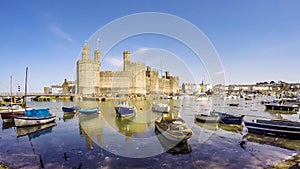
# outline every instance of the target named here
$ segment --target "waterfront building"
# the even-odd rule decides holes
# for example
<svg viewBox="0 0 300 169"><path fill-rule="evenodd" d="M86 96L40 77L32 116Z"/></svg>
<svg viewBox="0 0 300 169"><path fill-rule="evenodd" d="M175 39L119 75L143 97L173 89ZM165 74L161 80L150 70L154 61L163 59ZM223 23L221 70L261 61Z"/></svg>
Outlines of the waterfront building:
<svg viewBox="0 0 300 169"><path fill-rule="evenodd" d="M52 85L49 87L44 87L44 93L47 94L75 94L75 86L76 86L74 81L69 81L66 79L63 80L65 81L61 84Z"/></svg>
<svg viewBox="0 0 300 169"><path fill-rule="evenodd" d="M157 71L152 71L150 66L146 66L143 62L131 62L130 57L130 51L123 51L123 70L119 71L101 70L101 52L98 48L94 52L94 59L90 59L90 47L86 41L82 48L82 58L77 61L77 94L84 97L107 96L142 96L152 94L159 94L170 95L179 93L179 76L171 76L169 72L165 72L165 75L160 78Z"/></svg>
<svg viewBox="0 0 300 169"><path fill-rule="evenodd" d="M204 84L203 82L199 84L191 83L183 83L182 85L182 89L183 93L188 94L195 94L204 93L210 91L212 91L212 85L210 84Z"/></svg>

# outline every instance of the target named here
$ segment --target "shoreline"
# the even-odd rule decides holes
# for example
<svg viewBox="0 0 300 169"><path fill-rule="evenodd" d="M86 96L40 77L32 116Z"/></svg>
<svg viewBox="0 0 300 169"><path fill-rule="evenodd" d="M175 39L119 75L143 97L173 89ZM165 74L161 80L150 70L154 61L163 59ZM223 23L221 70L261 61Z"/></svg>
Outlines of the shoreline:
<svg viewBox="0 0 300 169"><path fill-rule="evenodd" d="M275 169L290 168L294 169L295 167L295 169L299 168L300 164L300 154L298 154L296 155L291 157L286 160L283 161L278 163L273 166L267 167L267 169ZM298 167L297 165L298 163Z"/></svg>
<svg viewBox="0 0 300 169"><path fill-rule="evenodd" d="M11 168L10 167L6 165L1 162L0 163L0 169L13 169Z"/></svg>
<svg viewBox="0 0 300 169"><path fill-rule="evenodd" d="M295 169L299 168L300 164L300 154L298 154L296 155L291 157L286 160L283 161L278 163L273 166L268 167L265 169L276 169L289 168L293 167L293 169L295 168ZM1 162L0 163L0 169L12 169L12 168L6 165ZM297 165L298 163L298 167Z"/></svg>

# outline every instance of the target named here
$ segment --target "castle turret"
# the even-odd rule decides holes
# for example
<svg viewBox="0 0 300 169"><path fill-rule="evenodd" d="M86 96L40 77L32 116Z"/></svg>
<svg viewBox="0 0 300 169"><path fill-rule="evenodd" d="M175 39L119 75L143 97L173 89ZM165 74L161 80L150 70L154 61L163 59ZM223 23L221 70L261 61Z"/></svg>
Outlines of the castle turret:
<svg viewBox="0 0 300 169"><path fill-rule="evenodd" d="M97 48L94 52L94 61L99 64L100 62L101 57L101 53L99 47L100 43L100 39L98 37L97 39Z"/></svg>
<svg viewBox="0 0 300 169"><path fill-rule="evenodd" d="M124 62L123 71L128 71L128 66L130 63L130 52L128 51L124 51L123 54L123 60Z"/></svg>
<svg viewBox="0 0 300 169"><path fill-rule="evenodd" d="M63 84L62 85L63 90L63 94L66 94L70 93L69 88L69 82L68 84L67 79L65 79Z"/></svg>
<svg viewBox="0 0 300 169"><path fill-rule="evenodd" d="M101 53L99 49L98 49L94 51L94 61L98 63L99 65L101 57Z"/></svg>
<svg viewBox="0 0 300 169"><path fill-rule="evenodd" d="M88 42L86 39L85 43L82 48L82 60L85 61L90 60L90 46L88 46Z"/></svg>
<svg viewBox="0 0 300 169"><path fill-rule="evenodd" d="M94 55L94 60L90 59L90 45L89 47L87 41L85 41L85 43L83 47L82 48L82 60L78 60L77 63L77 94L79 94L83 96L92 96L96 93L99 86L99 81L100 61L100 50L95 50Z"/></svg>

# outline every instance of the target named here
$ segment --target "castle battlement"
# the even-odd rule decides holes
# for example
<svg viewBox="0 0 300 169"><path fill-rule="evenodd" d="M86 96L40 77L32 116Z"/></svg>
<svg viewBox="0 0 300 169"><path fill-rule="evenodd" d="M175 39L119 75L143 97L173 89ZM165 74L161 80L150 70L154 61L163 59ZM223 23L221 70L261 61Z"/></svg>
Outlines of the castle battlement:
<svg viewBox="0 0 300 169"><path fill-rule="evenodd" d="M77 94L84 96L98 96L110 94L140 95L144 95L152 93L171 94L175 94L179 92L179 77L175 76L170 76L170 72L166 72L164 78L158 78L158 71L152 71L150 66L146 67L145 63L141 62L130 62L130 51L123 51L123 71L101 71L100 61L101 57L101 52L98 48L94 52L94 57L93 61L90 57L90 48L86 41L82 48L82 59L77 61Z"/></svg>

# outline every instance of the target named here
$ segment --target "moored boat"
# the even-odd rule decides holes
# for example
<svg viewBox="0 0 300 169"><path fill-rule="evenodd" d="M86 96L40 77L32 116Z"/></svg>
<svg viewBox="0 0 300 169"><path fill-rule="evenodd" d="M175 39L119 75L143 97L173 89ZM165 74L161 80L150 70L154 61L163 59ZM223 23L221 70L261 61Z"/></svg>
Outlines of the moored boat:
<svg viewBox="0 0 300 169"><path fill-rule="evenodd" d="M183 119L179 117L174 119L166 119L162 117L161 119L155 121L155 128L166 138L170 140L179 142L184 141L185 141L190 138L191 138L192 134L192 130L188 127L186 123Z"/></svg>
<svg viewBox="0 0 300 169"><path fill-rule="evenodd" d="M239 103L228 103L229 106L235 106L235 107L239 106Z"/></svg>
<svg viewBox="0 0 300 169"><path fill-rule="evenodd" d="M100 113L100 108L98 107L93 107L95 108L80 109L79 112L82 113L87 114Z"/></svg>
<svg viewBox="0 0 300 169"><path fill-rule="evenodd" d="M210 114L214 116L216 116L220 117L219 120L221 123L228 124L236 124L241 125L244 115L238 116L233 115L226 113L219 112L215 111L212 111Z"/></svg>
<svg viewBox="0 0 300 169"><path fill-rule="evenodd" d="M300 123L298 122L282 120L269 120L257 119L250 122L244 122L246 127L247 127L249 133L253 133L267 135L273 136L290 138L295 139L300 139Z"/></svg>
<svg viewBox="0 0 300 169"><path fill-rule="evenodd" d="M194 115L196 120L203 122L218 122L220 118L219 116L209 115L198 113Z"/></svg>
<svg viewBox="0 0 300 169"><path fill-rule="evenodd" d="M297 111L299 110L299 106L297 105L283 105L271 103L270 104L266 104L265 107L267 110L273 110L288 111Z"/></svg>
<svg viewBox="0 0 300 169"><path fill-rule="evenodd" d="M256 97L252 94L249 94L245 96L245 100L252 100Z"/></svg>
<svg viewBox="0 0 300 169"><path fill-rule="evenodd" d="M54 121L55 121L56 116L50 114L49 109L33 109L31 110L26 110L25 112L25 116L15 117L14 118L15 126L17 127L26 126L30 126L43 124L48 123Z"/></svg>
<svg viewBox="0 0 300 169"><path fill-rule="evenodd" d="M152 106L152 110L158 112L164 113L168 113L170 110L170 106L168 104L162 103L157 103L153 102Z"/></svg>
<svg viewBox="0 0 300 169"><path fill-rule="evenodd" d="M62 108L63 112L68 113L76 113L79 109L80 111L80 107L78 106L69 107L65 107L63 106Z"/></svg>
<svg viewBox="0 0 300 169"><path fill-rule="evenodd" d="M299 105L295 104L297 103L297 100L284 98L280 98L282 99L274 99L271 103L267 104L265 104L265 105L266 110L272 110L289 111L298 111L299 109Z"/></svg>
<svg viewBox="0 0 300 169"><path fill-rule="evenodd" d="M6 122L13 121L13 118L16 117L24 116L25 114L25 112L23 111L17 112L19 111L14 111L16 112L9 112L1 113L1 117L3 122Z"/></svg>
<svg viewBox="0 0 300 169"><path fill-rule="evenodd" d="M116 112L116 116L119 117L125 117L127 118L135 116L136 112L136 108L134 106L124 105L119 105L114 107Z"/></svg>
<svg viewBox="0 0 300 169"><path fill-rule="evenodd" d="M200 93L197 97L196 100L199 101L207 101L208 100L208 96L204 93Z"/></svg>

